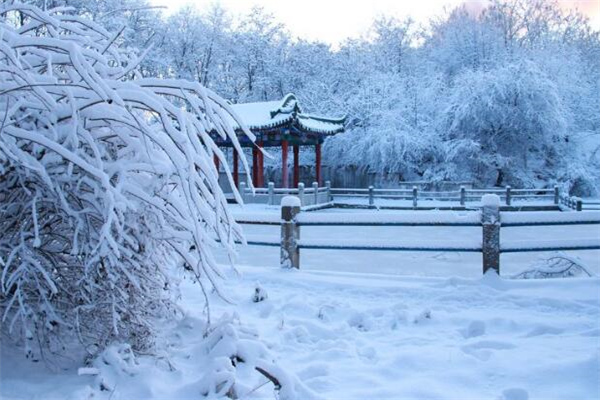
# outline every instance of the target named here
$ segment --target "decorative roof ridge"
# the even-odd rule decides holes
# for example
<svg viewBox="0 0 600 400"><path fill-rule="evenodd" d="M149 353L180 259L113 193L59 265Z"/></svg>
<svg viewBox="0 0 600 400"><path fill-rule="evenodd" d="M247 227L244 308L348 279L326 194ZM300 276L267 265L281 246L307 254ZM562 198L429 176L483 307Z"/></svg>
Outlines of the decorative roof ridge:
<svg viewBox="0 0 600 400"><path fill-rule="evenodd" d="M274 118L277 114L282 113L292 113L296 112L301 113L302 111L299 104L297 97L292 93L287 93L281 101L280 106L275 109L271 110L270 113L271 118ZM294 106L292 110L287 110L287 109L292 101L294 102Z"/></svg>
<svg viewBox="0 0 600 400"><path fill-rule="evenodd" d="M298 113L298 118L308 118L323 122L335 123L339 123L342 124L346 122L347 114L342 117L328 117L317 115L312 114L300 113L299 115Z"/></svg>

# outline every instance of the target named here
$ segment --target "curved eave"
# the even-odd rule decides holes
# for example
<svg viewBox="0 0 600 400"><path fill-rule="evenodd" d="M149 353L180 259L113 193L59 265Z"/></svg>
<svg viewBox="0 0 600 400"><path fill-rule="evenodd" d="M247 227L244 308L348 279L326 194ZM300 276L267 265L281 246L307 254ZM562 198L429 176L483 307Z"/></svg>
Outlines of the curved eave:
<svg viewBox="0 0 600 400"><path fill-rule="evenodd" d="M296 119L297 124L303 131L310 132L318 133L320 134L331 135L345 131L345 121L346 117L338 118L330 118L318 116L308 115L304 115L299 115ZM306 123L309 121L316 121L316 124ZM314 126L316 125L322 125L320 126Z"/></svg>
<svg viewBox="0 0 600 400"><path fill-rule="evenodd" d="M289 124L295 118L290 113L290 116L280 120L269 123L261 124L249 125L245 125L251 130L265 130L278 128L283 127ZM236 126L233 128L237 131L241 131L241 126Z"/></svg>
<svg viewBox="0 0 600 400"><path fill-rule="evenodd" d="M344 126L339 126L334 128L328 129L320 129L304 125L305 124L299 123L298 126L302 131L307 133L309 134L311 133L327 135L332 135L343 132L344 130Z"/></svg>

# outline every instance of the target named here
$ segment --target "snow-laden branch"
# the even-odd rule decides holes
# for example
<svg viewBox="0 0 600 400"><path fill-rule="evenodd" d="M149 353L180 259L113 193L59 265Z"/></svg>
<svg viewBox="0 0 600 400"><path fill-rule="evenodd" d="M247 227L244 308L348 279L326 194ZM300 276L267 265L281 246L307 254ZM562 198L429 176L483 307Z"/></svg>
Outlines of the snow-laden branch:
<svg viewBox="0 0 600 400"><path fill-rule="evenodd" d="M2 325L14 335L23 334L29 355L39 357L37 349L52 348L62 334L76 334L92 353L116 338L129 340L137 349L149 345L152 319L173 310L172 266L182 266L193 273L203 290L219 289L220 271L210 249L223 245L232 257L235 243L243 240L242 232L228 211L212 158L226 159L208 134L213 131L229 139L241 150L226 114L232 113L225 101L199 84L179 80L135 79L132 70L140 59L116 47L115 36L88 20L70 14L66 8L45 12L31 6L13 3L0 6L0 231ZM19 27L11 21L24 22Z"/></svg>

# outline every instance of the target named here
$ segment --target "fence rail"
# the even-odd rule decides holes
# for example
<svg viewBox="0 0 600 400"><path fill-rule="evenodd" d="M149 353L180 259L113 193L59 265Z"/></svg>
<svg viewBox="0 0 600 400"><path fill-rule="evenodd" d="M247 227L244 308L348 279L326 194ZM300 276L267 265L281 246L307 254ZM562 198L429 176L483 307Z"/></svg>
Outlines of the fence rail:
<svg viewBox="0 0 600 400"><path fill-rule="evenodd" d="M495 194L499 196L506 206L513 206L513 200L541 200L557 207L563 207L579 211L586 209L598 209L600 202L587 201L561 193L558 186L551 188L524 188L514 189L509 186L503 188L473 189L462 186L457 190L434 191L428 190L420 190L416 185L411 189L377 188L370 186L366 188L333 188L328 180L325 185L320 187L316 181L309 187L305 187L304 183L299 183L298 188L275 188L274 183L269 181L267 188L248 188L244 182L240 183L239 191L244 202L254 202L277 205L284 196L289 195L297 196L300 200L302 206L307 206L334 202L341 198L366 199L368 207L374 208L376 200L381 199L409 201L412 207L427 206L427 201L441 201L447 203L456 202L461 207L467 207L467 203L479 201L482 195L489 194Z"/></svg>
<svg viewBox="0 0 600 400"><path fill-rule="evenodd" d="M247 245L280 246L281 265L294 268L300 268L300 249L327 250L363 250L386 251L437 252L463 252L482 253L482 265L484 273L490 269L500 273L500 253L584 250L600 250L600 237L593 238L523 241L500 243L500 228L581 225L600 225L600 212L595 211L573 212L500 212L500 196L486 194L482 200L483 206L480 211L469 211L466 215L462 215L418 212L410 215L361 213L351 214L324 214L301 212L301 203L297 197L288 197L282 202L281 217L268 213L260 214L237 219L239 224L281 225L281 240L248 240ZM308 240L299 238L301 226L348 226L463 227L482 227L482 241L435 241L426 243L410 241L379 241L375 242L356 240L341 242L327 239Z"/></svg>

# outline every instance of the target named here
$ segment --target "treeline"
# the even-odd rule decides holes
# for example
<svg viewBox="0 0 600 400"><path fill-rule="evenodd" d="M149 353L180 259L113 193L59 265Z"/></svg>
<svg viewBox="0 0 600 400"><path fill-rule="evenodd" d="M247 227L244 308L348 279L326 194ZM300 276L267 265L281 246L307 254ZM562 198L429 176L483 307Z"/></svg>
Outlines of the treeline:
<svg viewBox="0 0 600 400"><path fill-rule="evenodd" d="M482 185L539 186L558 183L581 195L596 194L599 187L600 143L600 37L582 14L561 9L555 0L493 0L483 12L474 13L461 6L423 25L408 19L381 18L373 21L369 34L361 38L348 40L335 49L326 44L295 39L273 16L258 7L246 16L234 16L217 3L203 10L186 7L167 17L143 0L111 1L35 1L44 7L70 5L107 26L113 33L125 28L115 40L124 41L134 48L147 49L140 70L141 74L196 80L233 102L273 100L293 91L309 111L333 115L348 114L347 132L330 139L325 146L324 163L345 166L350 165L371 171L399 173L404 180L472 180Z"/></svg>

